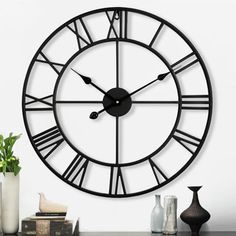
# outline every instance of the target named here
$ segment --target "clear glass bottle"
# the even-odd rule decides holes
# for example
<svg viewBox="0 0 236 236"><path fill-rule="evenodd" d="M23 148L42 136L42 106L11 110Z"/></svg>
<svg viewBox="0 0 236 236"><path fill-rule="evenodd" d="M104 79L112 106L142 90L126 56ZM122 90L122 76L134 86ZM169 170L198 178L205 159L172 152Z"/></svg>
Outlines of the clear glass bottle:
<svg viewBox="0 0 236 236"><path fill-rule="evenodd" d="M161 207L161 203L160 199L161 199L160 195L155 195L155 200L156 202L155 206L152 211L151 216L151 229L152 233L160 233L162 232L163 222L163 214L164 210L162 206Z"/></svg>

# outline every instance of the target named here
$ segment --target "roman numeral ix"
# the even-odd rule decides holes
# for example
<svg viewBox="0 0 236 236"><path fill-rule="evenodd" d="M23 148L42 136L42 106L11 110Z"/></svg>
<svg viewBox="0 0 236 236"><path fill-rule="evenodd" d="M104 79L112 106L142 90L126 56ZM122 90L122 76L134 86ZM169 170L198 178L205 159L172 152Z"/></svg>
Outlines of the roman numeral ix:
<svg viewBox="0 0 236 236"><path fill-rule="evenodd" d="M56 126L53 127L48 129L32 137L34 143L40 153L41 153L44 158L45 159L49 157L63 142L64 140L60 132ZM43 154L42 151L46 151L47 152Z"/></svg>
<svg viewBox="0 0 236 236"><path fill-rule="evenodd" d="M28 111L49 111L53 110L53 106L52 102L46 101L52 99L53 95L49 95L44 97L38 98L28 94L24 95L32 101L30 101L25 103L25 110ZM41 106L38 107L39 103ZM35 105L37 106L34 106Z"/></svg>

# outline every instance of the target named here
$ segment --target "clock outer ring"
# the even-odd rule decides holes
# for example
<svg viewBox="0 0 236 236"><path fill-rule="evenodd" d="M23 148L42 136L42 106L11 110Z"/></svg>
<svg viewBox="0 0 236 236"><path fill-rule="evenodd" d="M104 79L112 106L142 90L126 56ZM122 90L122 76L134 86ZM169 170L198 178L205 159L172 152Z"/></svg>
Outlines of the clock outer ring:
<svg viewBox="0 0 236 236"><path fill-rule="evenodd" d="M104 197L117 198L121 198L132 197L148 193L158 189L166 185L173 180L183 172L193 161L198 154L202 147L209 131L212 117L213 103L213 99L212 88L209 75L206 67L202 58L194 46L191 42L180 30L170 23L162 18L151 13L136 9L132 8L122 7L110 7L108 8L103 8L90 11L79 15L71 19L63 24L59 27L52 33L47 38L39 48L32 59L28 68L23 86L22 97L22 112L24 124L31 144L43 163L47 166L49 170L66 183L78 189L87 193L95 195ZM196 55L203 70L207 85L209 97L209 107L208 116L204 132L199 146L192 156L184 165L181 169L180 169L166 181L160 184L150 188L137 192L124 195L115 195L104 193L92 191L78 186L70 182L65 179L56 171L49 165L38 150L33 141L27 121L26 113L25 108L25 95L27 86L31 71L39 53L51 39L53 37L63 28L68 24L69 24L79 17L84 17L90 14L93 14L105 11L113 11L115 10L124 10L136 13L145 15L154 19L158 21L162 22L176 32L188 45Z"/></svg>
<svg viewBox="0 0 236 236"><path fill-rule="evenodd" d="M103 162L92 158L82 152L73 145L64 133L57 115L55 98L56 98L57 89L61 79L64 72L68 66L78 55L82 53L89 48L91 48L94 46L108 42L114 42L118 39L113 38L111 39L105 39L94 42L91 46L87 46L83 48L79 51L77 52L68 60L63 68L60 73L55 84L53 95L53 107L54 117L59 130L65 140L72 149L76 152L80 154L91 162L96 163L100 165L112 167L112 166L117 167L124 167L134 165L136 165L145 161L152 158L155 155L161 151L168 143L171 139L179 123L179 122L181 115L181 108L182 104L181 97L181 91L178 80L170 65L164 57L158 52L154 49L151 50L147 45L138 41L131 39L119 39L119 42L126 42L134 44L136 44L150 51L162 61L171 73L174 79L178 94L178 110L173 128L172 128L170 133L163 143L154 151L150 154L135 161L124 163L117 163L119 164L113 163Z"/></svg>

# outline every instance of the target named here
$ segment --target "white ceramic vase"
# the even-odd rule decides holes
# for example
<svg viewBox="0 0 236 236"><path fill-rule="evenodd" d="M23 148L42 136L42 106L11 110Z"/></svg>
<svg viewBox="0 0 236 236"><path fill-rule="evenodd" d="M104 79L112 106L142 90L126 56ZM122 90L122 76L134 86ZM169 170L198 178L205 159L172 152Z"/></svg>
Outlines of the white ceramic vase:
<svg viewBox="0 0 236 236"><path fill-rule="evenodd" d="M165 196L164 201L164 214L163 231L162 229L163 234L171 235L172 234L176 234L177 232L177 200L176 196Z"/></svg>
<svg viewBox="0 0 236 236"><path fill-rule="evenodd" d="M160 195L155 195L156 202L155 206L152 211L151 216L151 229L152 233L160 233L162 232L163 222L163 212L164 210L162 206L161 207Z"/></svg>
<svg viewBox="0 0 236 236"><path fill-rule="evenodd" d="M2 173L2 215L1 213L2 221L2 230L4 234L14 234L18 232L19 226L19 173L16 177L13 172L9 172L5 174L5 177Z"/></svg>

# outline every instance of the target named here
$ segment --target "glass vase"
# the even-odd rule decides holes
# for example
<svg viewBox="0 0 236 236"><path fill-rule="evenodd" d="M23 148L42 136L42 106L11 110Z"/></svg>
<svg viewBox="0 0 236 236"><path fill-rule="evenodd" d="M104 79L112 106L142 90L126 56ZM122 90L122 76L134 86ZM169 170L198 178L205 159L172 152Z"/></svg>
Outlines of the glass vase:
<svg viewBox="0 0 236 236"><path fill-rule="evenodd" d="M155 199L156 203L152 211L151 216L151 229L152 233L160 233L162 232L163 220L163 207L161 206L160 195L155 195Z"/></svg>

